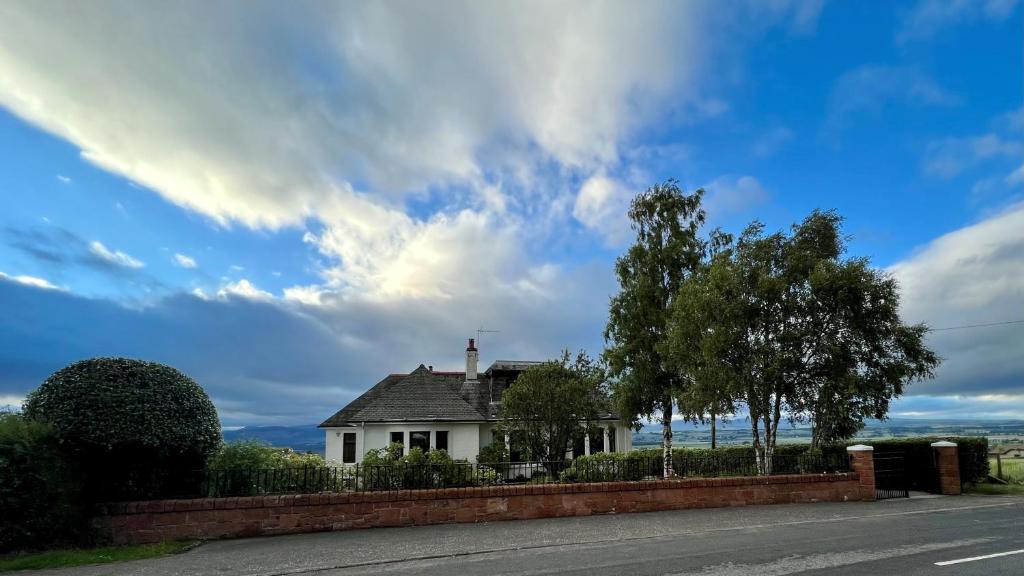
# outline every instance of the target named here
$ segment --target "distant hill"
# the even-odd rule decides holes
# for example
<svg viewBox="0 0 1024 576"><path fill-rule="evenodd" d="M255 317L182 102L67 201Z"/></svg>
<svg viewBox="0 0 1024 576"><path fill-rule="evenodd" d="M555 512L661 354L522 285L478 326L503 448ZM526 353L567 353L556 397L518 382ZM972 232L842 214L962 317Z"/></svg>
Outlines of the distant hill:
<svg viewBox="0 0 1024 576"><path fill-rule="evenodd" d="M325 440L324 431L318 428L313 424L308 425L244 427L236 430L224 431L223 435L226 442L253 439L260 440L273 446L283 448L287 447L300 452L316 452L324 455L325 449Z"/></svg>
<svg viewBox="0 0 1024 576"><path fill-rule="evenodd" d="M926 436L988 436L991 444L1019 443L1024 440L1024 420L937 420L893 419L884 421L869 421L856 438L868 441L872 439ZM258 439L276 447L287 447L302 452L308 451L325 454L325 437L323 431L311 424L296 426L272 426L248 427L224 432L225 441L245 439ZM693 447L708 446L710 442L708 426L679 423L673 425L675 445ZM721 444L750 444L749 422L738 418L727 422L721 422L718 426L718 439ZM655 446L661 443L661 428L657 425L647 425L640 431L633 434L633 447ZM779 442L808 442L810 437L810 428L804 427L779 429Z"/></svg>
<svg viewBox="0 0 1024 576"><path fill-rule="evenodd" d="M857 434L856 439L863 440L928 436L987 436L991 444L1002 443L1011 443L1024 437L1024 420L993 420L891 419L883 421L871 420L867 422L865 428ZM673 424L673 434L676 445L696 447L710 445L709 426L678 422ZM744 419L738 418L727 422L718 422L717 438L720 444L750 444L750 424ZM633 434L634 447L661 445L661 425L645 425L641 431ZM779 427L779 441L783 443L807 442L810 438L810 426L803 425L795 427Z"/></svg>

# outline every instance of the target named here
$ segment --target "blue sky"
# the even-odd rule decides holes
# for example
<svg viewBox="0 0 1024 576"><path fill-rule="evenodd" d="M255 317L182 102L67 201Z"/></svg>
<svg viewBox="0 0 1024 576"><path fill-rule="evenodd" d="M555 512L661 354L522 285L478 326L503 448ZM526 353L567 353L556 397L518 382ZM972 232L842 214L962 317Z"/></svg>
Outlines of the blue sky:
<svg viewBox="0 0 1024 576"><path fill-rule="evenodd" d="M333 412L388 372L408 371L420 363L458 369L465 341L480 326L501 331L484 337L482 360L553 357L564 346L599 353L608 297L616 290L611 265L631 237L623 213L631 195L667 177L706 191L710 223L736 231L754 218L783 228L816 208L835 208L846 217L852 255L867 256L901 280L905 318L941 327L1024 319L1024 9L1019 1L789 2L765 3L623 3L498 5L450 2L429 5L229 2L215 5L180 3L156 12L132 3L9 2L0 7L0 402L15 405L48 374L74 359L99 355L127 355L172 363L208 388L226 425L312 423ZM946 360L935 380L914 385L893 411L903 417L1024 417L1024 324L933 333L931 343Z"/></svg>

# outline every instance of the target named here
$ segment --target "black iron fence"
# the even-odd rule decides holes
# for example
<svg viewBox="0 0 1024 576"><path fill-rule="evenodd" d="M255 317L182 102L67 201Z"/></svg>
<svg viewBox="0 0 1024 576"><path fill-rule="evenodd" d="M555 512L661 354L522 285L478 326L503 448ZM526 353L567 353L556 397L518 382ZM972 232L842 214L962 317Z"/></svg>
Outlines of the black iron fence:
<svg viewBox="0 0 1024 576"><path fill-rule="evenodd" d="M663 458L635 453L622 453L587 457L571 461L477 463L352 465L344 467L310 466L287 468L241 468L186 471L151 470L139 471L99 496L102 500L115 501L166 498L190 498L362 491L386 491L488 486L503 484L631 481L657 479L663 476ZM754 456L716 455L712 456L676 456L673 460L674 474L679 477L757 476L761 468ZM771 475L848 472L848 458L818 454L774 455L771 465Z"/></svg>

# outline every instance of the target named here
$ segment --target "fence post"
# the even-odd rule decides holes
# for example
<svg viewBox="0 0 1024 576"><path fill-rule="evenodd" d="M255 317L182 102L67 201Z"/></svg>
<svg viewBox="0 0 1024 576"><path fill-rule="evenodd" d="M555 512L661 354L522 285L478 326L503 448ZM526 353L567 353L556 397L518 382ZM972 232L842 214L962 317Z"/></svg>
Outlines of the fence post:
<svg viewBox="0 0 1024 576"><path fill-rule="evenodd" d="M943 495L959 495L961 492L961 481L959 467L958 448L956 443L945 441L940 441L931 444L935 454L939 479L939 486L940 490Z"/></svg>
<svg viewBox="0 0 1024 576"><path fill-rule="evenodd" d="M846 447L850 460L850 466L851 470L858 473L859 477L860 496L862 501L872 501L876 499L875 484L875 476L873 454L873 447L861 444Z"/></svg>
<svg viewBox="0 0 1024 576"><path fill-rule="evenodd" d="M1000 480L1004 480L1003 475L1001 458L1001 454L997 452L996 456L997 464L997 476Z"/></svg>

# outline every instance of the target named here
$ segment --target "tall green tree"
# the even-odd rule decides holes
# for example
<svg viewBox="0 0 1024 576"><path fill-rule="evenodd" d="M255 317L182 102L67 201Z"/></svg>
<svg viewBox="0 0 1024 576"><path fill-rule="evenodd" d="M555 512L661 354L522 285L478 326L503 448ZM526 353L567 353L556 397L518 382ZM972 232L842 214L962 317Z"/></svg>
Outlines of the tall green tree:
<svg viewBox="0 0 1024 576"><path fill-rule="evenodd" d="M554 466L563 461L575 435L589 433L600 415L609 411L610 406L604 369L582 351L573 358L566 349L560 359L542 363L527 369L503 392L498 427L528 451L533 459L539 459Z"/></svg>
<svg viewBox="0 0 1024 576"><path fill-rule="evenodd" d="M698 337L699 346L688 351L679 346L672 347L674 360L696 372L715 376L704 380L725 387L730 397L748 406L752 437L761 473L770 473L780 421L807 421L813 425L813 445L848 438L862 427L866 418L885 418L892 398L899 396L910 382L930 377L940 360L924 343L927 326L904 324L899 316L899 292L895 279L871 267L867 258L845 258L846 243L841 230L842 219L835 213L815 211L787 233L767 234L757 221L745 230L734 247L722 251L703 272L687 282L674 303L670 332L673 336Z"/></svg>
<svg viewBox="0 0 1024 576"><path fill-rule="evenodd" d="M703 189L686 195L674 179L650 188L633 199L628 214L636 236L634 244L615 262L620 292L611 299L609 321L604 335L606 342L605 358L615 379L614 394L621 416L631 415L636 426L640 417L659 418L662 424L664 471L666 477L672 475L672 419L675 399L684 393L685 382L668 363L663 353L668 312L673 300L683 283L701 264L707 245L698 235L706 215L701 207Z"/></svg>

